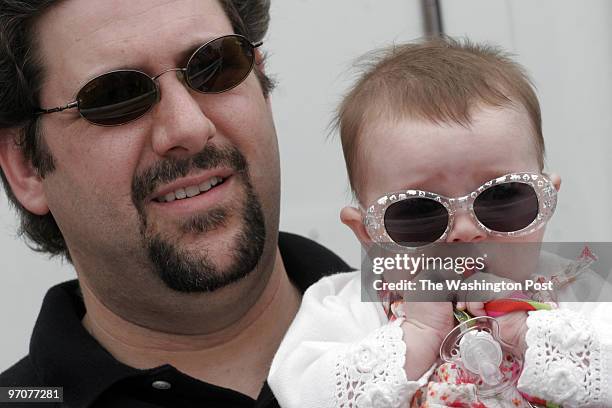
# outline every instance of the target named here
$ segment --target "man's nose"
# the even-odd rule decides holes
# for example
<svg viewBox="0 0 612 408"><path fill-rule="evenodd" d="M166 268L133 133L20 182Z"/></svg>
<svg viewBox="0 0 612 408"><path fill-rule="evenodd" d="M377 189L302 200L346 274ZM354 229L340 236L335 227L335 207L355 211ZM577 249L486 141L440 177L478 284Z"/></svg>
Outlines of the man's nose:
<svg viewBox="0 0 612 408"><path fill-rule="evenodd" d="M446 238L446 242L478 242L484 240L486 237L486 232L480 228L476 223L476 220L473 219L468 212L459 210L455 214L453 225Z"/></svg>
<svg viewBox="0 0 612 408"><path fill-rule="evenodd" d="M216 131L214 123L206 115L190 89L184 84L179 75L169 72L158 79L160 91L160 100L155 106L152 113L154 118L152 133L152 141L153 149L159 156L190 156L202 150L210 139L214 136Z"/></svg>

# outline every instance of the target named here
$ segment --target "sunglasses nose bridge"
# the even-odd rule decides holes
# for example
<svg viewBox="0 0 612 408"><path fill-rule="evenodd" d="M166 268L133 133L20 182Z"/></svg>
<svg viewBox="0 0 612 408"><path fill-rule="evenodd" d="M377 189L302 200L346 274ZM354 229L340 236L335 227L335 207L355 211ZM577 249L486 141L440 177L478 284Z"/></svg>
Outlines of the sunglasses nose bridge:
<svg viewBox="0 0 612 408"><path fill-rule="evenodd" d="M169 72L176 72L178 78L183 81L185 80L185 75L187 68L170 68L165 70L153 77L152 78L156 83L158 79L163 75Z"/></svg>
<svg viewBox="0 0 612 408"><path fill-rule="evenodd" d="M155 84L157 91L157 102L159 102L161 98L161 91L158 79L163 75L169 72L176 72L177 78L184 84L186 84L186 72L187 68L170 68L165 70L153 77L150 77Z"/></svg>
<svg viewBox="0 0 612 408"><path fill-rule="evenodd" d="M470 195L462 197L456 198L454 198L449 200L449 205L452 213L454 214L460 211L467 212L469 212L471 208L471 204Z"/></svg>

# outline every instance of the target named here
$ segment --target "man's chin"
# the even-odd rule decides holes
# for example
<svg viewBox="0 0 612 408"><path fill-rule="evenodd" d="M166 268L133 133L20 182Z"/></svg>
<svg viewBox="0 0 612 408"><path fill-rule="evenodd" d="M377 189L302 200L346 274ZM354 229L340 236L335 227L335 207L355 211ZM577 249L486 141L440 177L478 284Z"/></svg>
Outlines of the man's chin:
<svg viewBox="0 0 612 408"><path fill-rule="evenodd" d="M250 184L246 182L246 196L242 208L230 208L220 207L211 209L202 214L197 214L184 220L169 233L154 233L156 228L171 227L167 225L150 225L144 220L144 242L154 271L169 288L181 292L212 292L241 280L255 269L263 254L266 240L265 219L261 206Z"/></svg>
<svg viewBox="0 0 612 408"><path fill-rule="evenodd" d="M251 228L229 225L202 232L181 233L179 242L165 239L159 234L148 239L146 244L148 255L155 273L164 283L169 288L179 292L191 293L198 292L212 292L242 280L254 270L262 257L265 241L265 232L256 227Z"/></svg>
<svg viewBox="0 0 612 408"><path fill-rule="evenodd" d="M212 292L239 280L245 277L251 271L246 268L235 267L235 262L228 260L232 257L231 250L220 251L215 248L208 248L197 245L172 244L156 236L148 242L148 253L155 273L162 280L166 286L175 291L188 293L199 292Z"/></svg>

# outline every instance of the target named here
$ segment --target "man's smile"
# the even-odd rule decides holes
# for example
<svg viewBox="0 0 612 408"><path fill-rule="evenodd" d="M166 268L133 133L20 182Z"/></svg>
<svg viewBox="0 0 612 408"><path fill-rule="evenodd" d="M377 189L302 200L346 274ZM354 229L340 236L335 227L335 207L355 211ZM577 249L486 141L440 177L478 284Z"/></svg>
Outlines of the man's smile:
<svg viewBox="0 0 612 408"><path fill-rule="evenodd" d="M149 202L154 208L162 210L166 213L169 211L173 212L184 213L181 215L188 215L220 205L234 184L235 174L232 169L212 169L197 175L185 177L163 186L155 192Z"/></svg>
<svg viewBox="0 0 612 408"><path fill-rule="evenodd" d="M154 201L162 203L167 202L172 202L176 200L181 200L187 198L191 198L207 192L216 186L221 184L227 179L220 177L214 176L197 185L191 185L184 188L179 188L166 194L153 199Z"/></svg>

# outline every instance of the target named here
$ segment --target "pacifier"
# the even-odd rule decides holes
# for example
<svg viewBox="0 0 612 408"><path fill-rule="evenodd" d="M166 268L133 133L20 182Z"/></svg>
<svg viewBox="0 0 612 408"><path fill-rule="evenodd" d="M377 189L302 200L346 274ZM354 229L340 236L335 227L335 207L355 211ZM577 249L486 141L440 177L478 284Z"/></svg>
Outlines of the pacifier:
<svg viewBox="0 0 612 408"><path fill-rule="evenodd" d="M445 362L456 364L458 368L462 370L466 381L474 383L477 387L479 396L493 396L516 384L522 365L522 360L510 352L512 346L503 342L499 335L499 326L496 319L488 316L480 316L463 321L458 325L445 337L440 349L440 356Z"/></svg>

